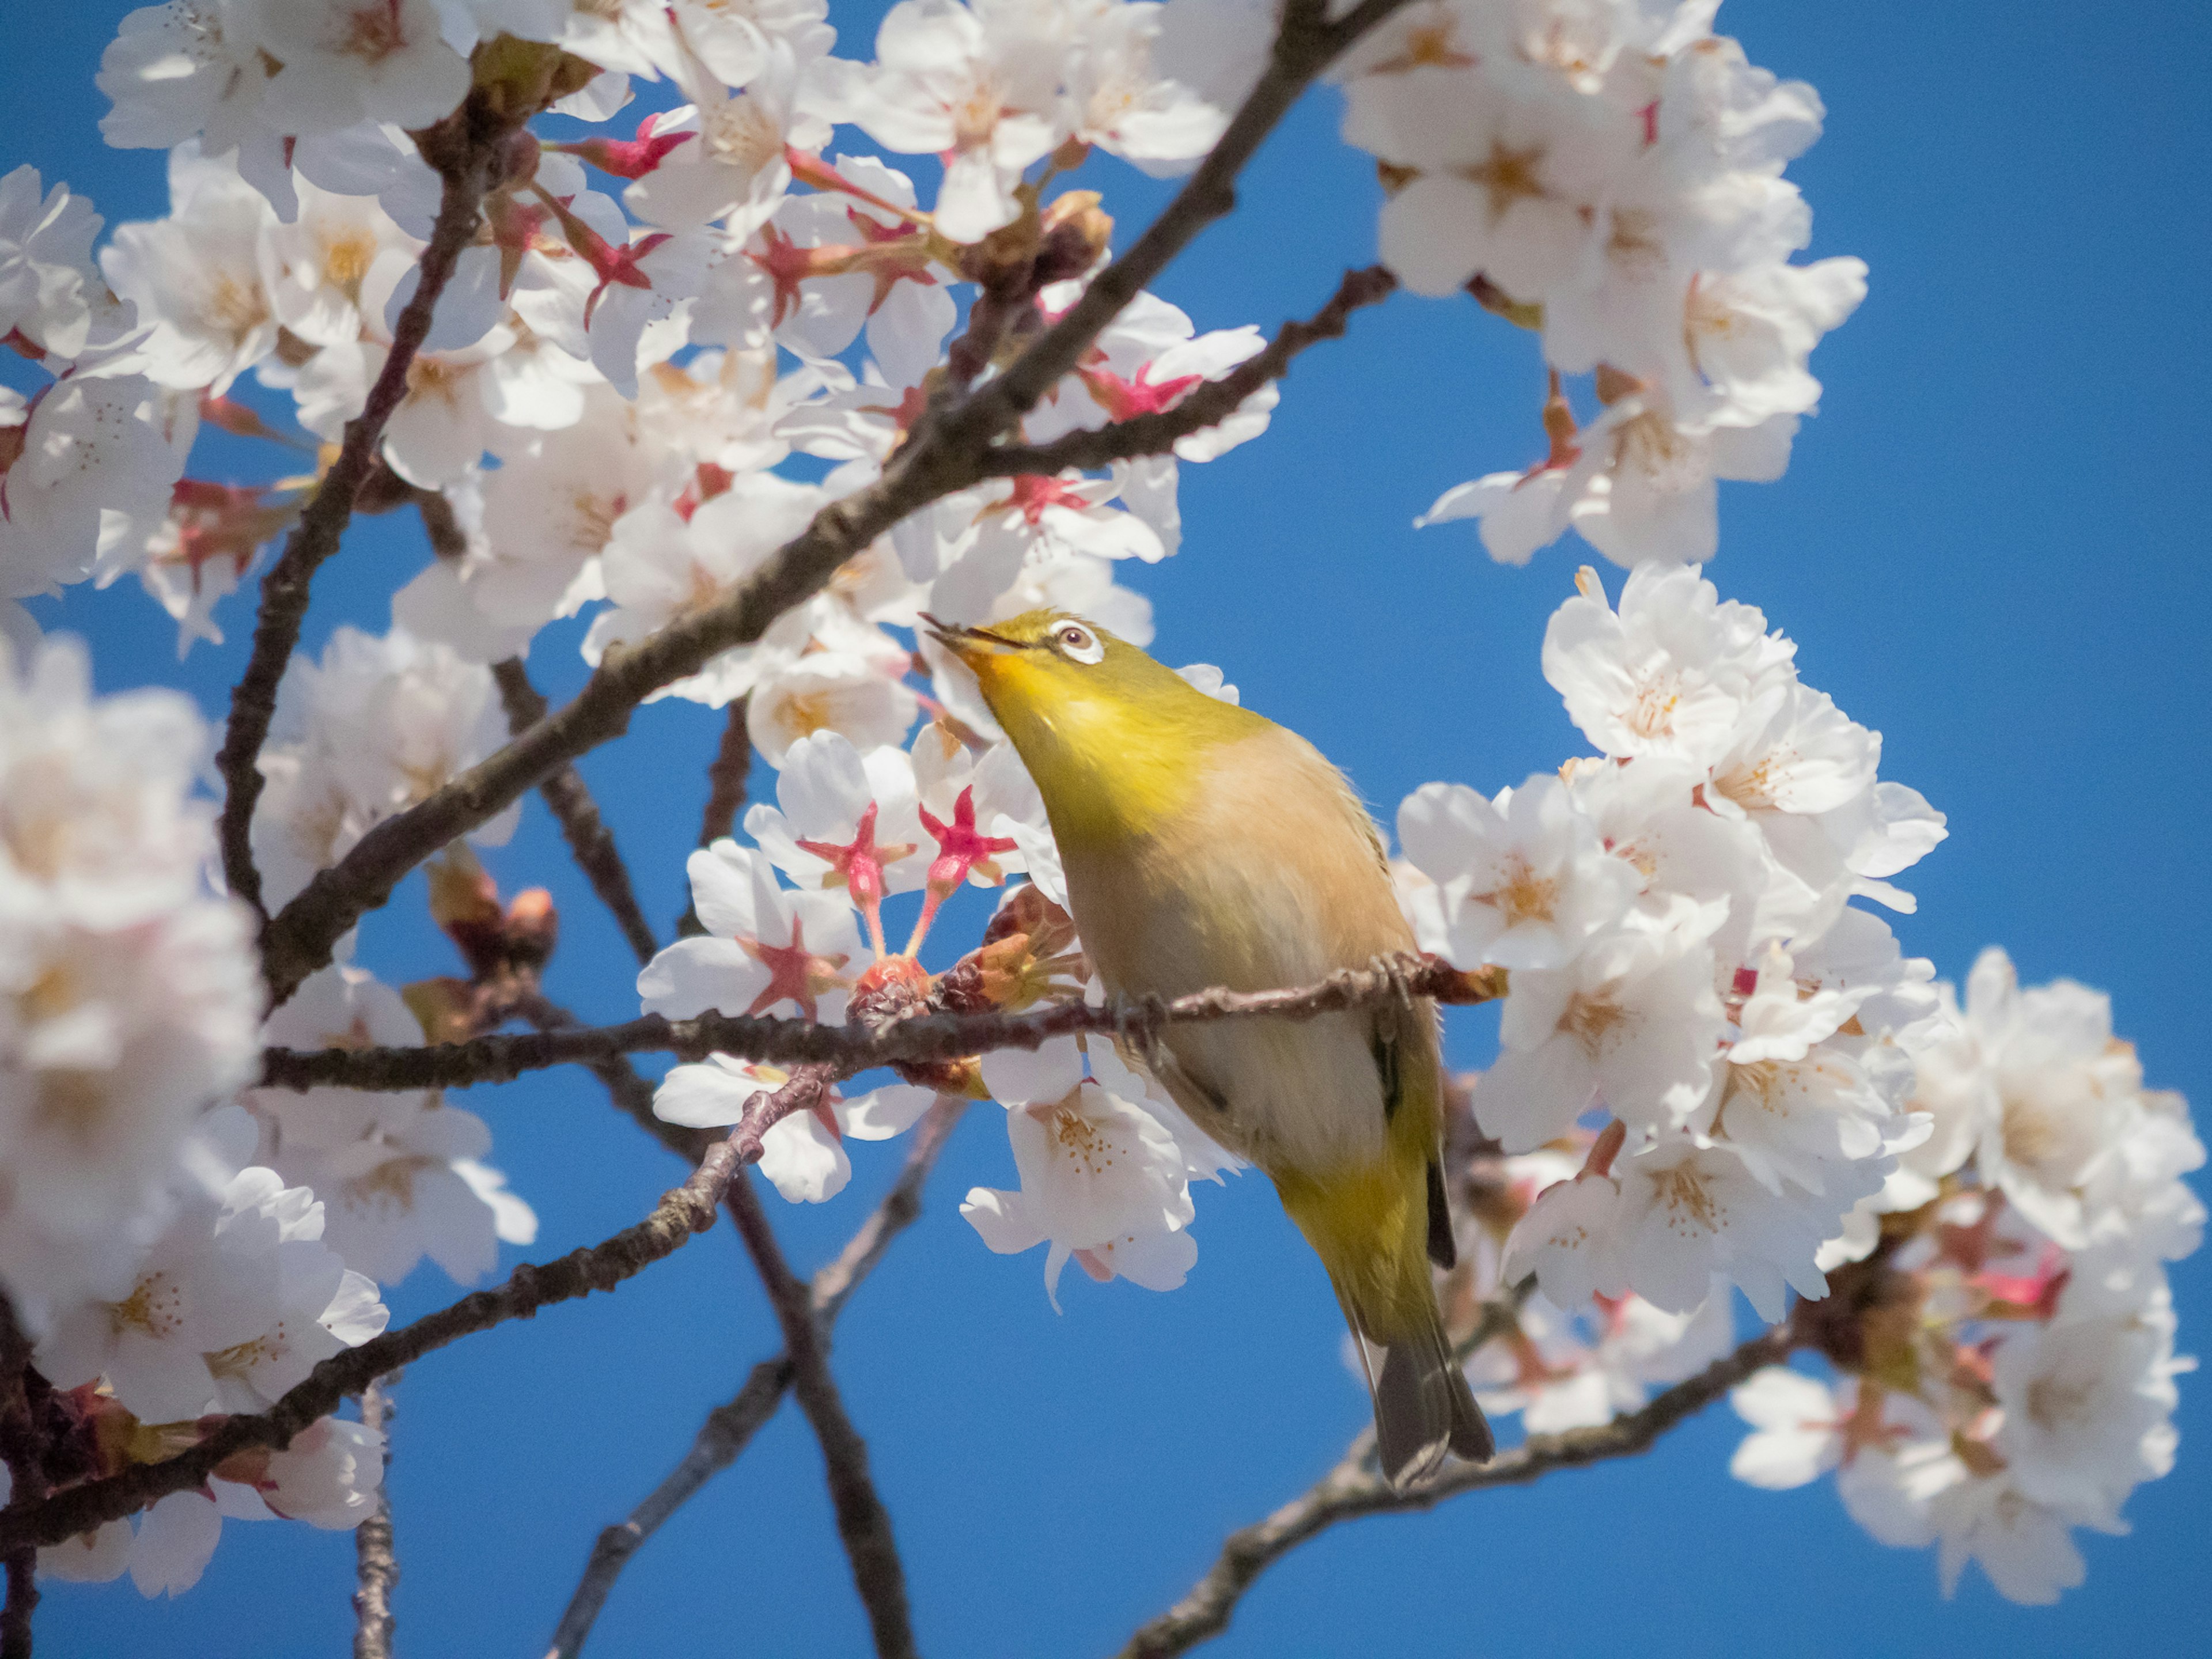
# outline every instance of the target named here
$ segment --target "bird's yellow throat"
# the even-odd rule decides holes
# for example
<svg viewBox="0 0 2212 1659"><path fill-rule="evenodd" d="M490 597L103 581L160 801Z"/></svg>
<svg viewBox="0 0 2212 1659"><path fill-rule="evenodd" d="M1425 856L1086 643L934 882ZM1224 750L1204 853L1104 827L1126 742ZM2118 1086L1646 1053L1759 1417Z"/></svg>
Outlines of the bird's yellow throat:
<svg viewBox="0 0 2212 1659"><path fill-rule="evenodd" d="M1044 651L1015 649L977 652L969 658L987 702L1022 757L1048 804L1056 840L1078 848L1152 834L1185 814L1205 781L1205 760L1218 745L1249 735L1265 724L1255 716L1206 695L1139 653L1089 667L1068 663Z"/></svg>

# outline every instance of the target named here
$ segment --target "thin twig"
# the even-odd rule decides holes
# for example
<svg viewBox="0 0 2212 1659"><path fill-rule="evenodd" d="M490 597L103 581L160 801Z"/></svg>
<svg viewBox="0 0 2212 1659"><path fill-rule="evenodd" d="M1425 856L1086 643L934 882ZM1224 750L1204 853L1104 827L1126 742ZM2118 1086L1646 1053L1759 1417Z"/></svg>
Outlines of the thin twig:
<svg viewBox="0 0 2212 1659"><path fill-rule="evenodd" d="M1096 469L1119 460L1167 453L1182 439L1216 425L1231 416L1255 391L1287 374L1292 358L1319 341L1343 336L1352 311L1382 301L1397 287L1395 277L1380 266L1346 271L1334 298L1309 320L1285 323L1266 349L1218 380L1204 382L1171 408L1119 421L1095 429L1074 431L1043 445L1005 444L985 451L982 470L990 476L1055 475L1069 468Z"/></svg>
<svg viewBox="0 0 2212 1659"><path fill-rule="evenodd" d="M755 1434L773 1415L791 1381L790 1360L780 1354L755 1364L737 1395L709 1413L685 1456L623 1522L603 1529L556 1631L545 1659L576 1659L621 1571L638 1549L713 1476L735 1461ZM920 1214L921 1188L968 1103L960 1098L941 1098L915 1128L902 1170L891 1189L836 1259L816 1272L811 1283L811 1304L825 1334L830 1330L852 1292L883 1256L891 1240Z"/></svg>
<svg viewBox="0 0 2212 1659"><path fill-rule="evenodd" d="M1641 1408L1599 1425L1538 1436L1481 1465L1451 1463L1431 1484L1405 1492L1395 1492L1379 1474L1365 1467L1361 1439L1313 1487L1267 1517L1231 1535L1213 1565L1182 1600L1136 1632L1119 1659L1169 1659L1224 1631L1241 1597L1264 1570L1292 1549L1338 1522L1363 1516L1425 1510L1467 1491L1533 1481L1557 1470L1641 1453L1669 1429L1721 1396L1761 1367L1782 1360L1795 1343L1790 1327L1784 1323L1759 1334L1692 1377L1659 1394Z"/></svg>
<svg viewBox="0 0 2212 1659"><path fill-rule="evenodd" d="M353 1659L392 1659L394 1624L392 1595L399 1577L390 1509L389 1478L392 1425L395 1413L389 1390L399 1380L397 1371L386 1378L371 1382L361 1395L362 1425L384 1434L383 1474L375 1510L356 1527L357 1589L353 1600L356 1618Z"/></svg>
<svg viewBox="0 0 2212 1659"><path fill-rule="evenodd" d="M796 1018L706 1014L677 1022L655 1014L605 1027L559 1028L532 1034L496 1034L454 1043L406 1047L264 1050L261 1085L297 1090L326 1085L386 1091L507 1081L528 1071L635 1053L671 1052L695 1061L716 1052L780 1064L835 1065L844 1074L888 1063L952 1060L1003 1048L1035 1048L1054 1036L1108 1032L1142 1042L1170 1025L1224 1018L1274 1018L1297 1020L1413 994L1455 1005L1486 1000L1504 994L1503 971L1463 972L1438 959L1407 955L1395 958L1395 970L1343 969L1310 988L1246 993L1212 989L1167 1001L1094 1006L1070 1000L1022 1013L931 1013L899 1020L877 1030L852 1024L830 1026Z"/></svg>
<svg viewBox="0 0 2212 1659"><path fill-rule="evenodd" d="M64 1490L36 1504L0 1511L0 1554L30 1544L53 1544L137 1511L171 1492L198 1487L225 1458L252 1447L280 1447L375 1379L459 1339L596 1291L606 1291L665 1257L714 1224L721 1198L739 1168L758 1160L765 1132L785 1115L818 1104L830 1078L821 1068L801 1068L783 1088L756 1098L727 1137L716 1142L686 1182L665 1194L647 1218L600 1243L544 1264L521 1264L498 1287L470 1294L428 1316L325 1360L264 1413L230 1416L194 1447L175 1455Z"/></svg>
<svg viewBox="0 0 2212 1659"><path fill-rule="evenodd" d="M508 127L475 97L439 130L446 142L426 143L425 155L442 173L441 202L431 238L421 258L418 287L394 324L392 346L359 415L346 424L338 453L261 584L251 657L234 691L225 738L216 762L226 785L220 837L225 880L230 890L267 920L251 838L253 811L264 784L257 763L274 715L278 687L296 645L309 603L311 580L320 564L337 551L358 495L375 464L386 425L408 391L409 372L460 252L474 234L483 197L492 182Z"/></svg>
<svg viewBox="0 0 2212 1659"><path fill-rule="evenodd" d="M558 823L573 859L612 917L641 963L650 962L659 946L639 904L627 866L587 785L573 764L562 764L546 775L538 785L539 793ZM544 717L548 703L530 680L521 659L510 658L493 665L492 672L512 732L519 734Z"/></svg>
<svg viewBox="0 0 2212 1659"><path fill-rule="evenodd" d="M867 1614L878 1659L914 1659L916 1655L903 1571L890 1521L870 1475L866 1443L851 1421L828 1364L827 1346L809 1290L791 1273L751 1180L741 1176L729 1185L724 1200L756 1265L783 1334L792 1389L820 1445L838 1531L846 1548L857 1593Z"/></svg>
<svg viewBox="0 0 2212 1659"><path fill-rule="evenodd" d="M1292 0L1267 69L1208 156L1135 244L1093 280L1069 312L1033 341L1004 374L926 411L877 483L830 503L743 583L639 642L610 650L574 700L410 808L377 824L335 866L319 872L270 923L264 936L264 975L278 1003L328 958L334 945L364 912L385 903L398 882L420 861L501 810L558 766L621 734L645 696L697 671L720 652L757 641L775 620L821 590L841 565L913 512L980 478L982 453L1070 370L1098 333L1196 234L1234 206L1234 179L1291 104L1330 60L1407 0L1364 0L1338 22L1326 21L1321 0Z"/></svg>
<svg viewBox="0 0 2212 1659"><path fill-rule="evenodd" d="M698 845L702 849L732 833L738 812L744 805L752 754L748 726L749 696L732 702L716 755L707 771L709 793L702 814ZM689 902L676 927L679 937L692 937L704 932L693 903Z"/></svg>
<svg viewBox="0 0 2212 1659"><path fill-rule="evenodd" d="M748 725L749 696L732 702L715 758L707 769L709 793L703 811L698 843L702 848L732 833L738 811L744 807L752 755Z"/></svg>

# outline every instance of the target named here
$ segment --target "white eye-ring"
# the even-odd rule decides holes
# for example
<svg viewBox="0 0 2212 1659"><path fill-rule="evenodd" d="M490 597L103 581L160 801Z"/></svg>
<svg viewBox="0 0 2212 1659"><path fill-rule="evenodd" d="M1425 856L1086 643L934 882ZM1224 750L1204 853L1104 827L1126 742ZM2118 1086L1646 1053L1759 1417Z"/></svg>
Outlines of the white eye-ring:
<svg viewBox="0 0 2212 1659"><path fill-rule="evenodd" d="M1104 645L1090 629L1077 623L1065 622L1056 627L1052 636L1054 643L1062 654L1076 663L1088 665L1098 664L1104 655Z"/></svg>

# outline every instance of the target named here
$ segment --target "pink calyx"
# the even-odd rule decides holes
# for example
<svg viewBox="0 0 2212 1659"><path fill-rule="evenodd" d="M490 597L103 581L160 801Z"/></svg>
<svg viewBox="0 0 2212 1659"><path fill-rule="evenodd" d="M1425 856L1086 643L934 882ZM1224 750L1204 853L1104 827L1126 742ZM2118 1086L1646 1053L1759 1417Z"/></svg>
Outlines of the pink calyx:
<svg viewBox="0 0 2212 1659"><path fill-rule="evenodd" d="M1089 510L1092 503L1075 487L1049 475L1025 474L1014 477L1009 497L984 510L987 514L1016 511L1031 528L1037 527L1046 509L1056 507L1079 513Z"/></svg>
<svg viewBox="0 0 2212 1659"><path fill-rule="evenodd" d="M940 848L927 873L924 907L903 954L915 957L944 900L974 874L980 874L994 884L1004 878L995 855L1016 850L1018 844L1012 838L987 836L977 832L972 786L963 789L956 800L951 823L940 822L925 807L919 809L921 823Z"/></svg>
<svg viewBox="0 0 2212 1659"><path fill-rule="evenodd" d="M796 1003L808 1020L819 1020L817 999L823 993L846 984L838 972L850 958L846 955L823 956L810 951L803 939L803 921L794 916L789 945L771 945L754 938L741 937L735 941L750 956L769 970L769 982L746 1010L748 1017L759 1015L776 1003L787 999Z"/></svg>
<svg viewBox="0 0 2212 1659"><path fill-rule="evenodd" d="M885 894L884 865L905 857L915 850L914 843L878 846L874 840L879 804L872 800L860 818L853 841L844 844L806 839L797 840L796 846L829 863L831 871L823 877L824 887L845 886L866 920L873 947L878 959L886 954L880 918L880 904Z"/></svg>
<svg viewBox="0 0 2212 1659"><path fill-rule="evenodd" d="M637 179L654 171L671 151L697 136L691 132L661 132L655 131L665 112L653 112L640 122L635 139L621 140L599 137L545 145L547 149L579 156L603 172L628 179Z"/></svg>
<svg viewBox="0 0 2212 1659"><path fill-rule="evenodd" d="M1153 364L1142 365L1134 377L1127 380L1103 368L1079 366L1074 371L1093 398L1117 422L1166 410L1206 377L1194 374L1154 383L1151 379Z"/></svg>

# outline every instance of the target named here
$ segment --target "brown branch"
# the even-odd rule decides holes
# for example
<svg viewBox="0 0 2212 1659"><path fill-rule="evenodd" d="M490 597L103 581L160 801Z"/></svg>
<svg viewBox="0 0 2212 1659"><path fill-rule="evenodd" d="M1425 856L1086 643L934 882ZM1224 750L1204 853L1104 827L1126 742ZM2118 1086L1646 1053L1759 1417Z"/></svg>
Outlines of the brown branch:
<svg viewBox="0 0 2212 1659"><path fill-rule="evenodd" d="M587 785L573 764L562 764L544 778L538 785L539 793L558 823L573 859L614 920L641 963L650 961L659 948L651 927L643 915L624 860ZM494 665L492 671L512 732L519 734L544 717L548 704L529 679L524 663L513 657Z"/></svg>
<svg viewBox="0 0 2212 1659"><path fill-rule="evenodd" d="M1097 1006L1069 1001L1022 1013L932 1013L899 1020L878 1030L787 1018L707 1014L677 1022L655 1014L605 1027L560 1027L531 1034L497 1034L456 1043L387 1048L264 1050L261 1085L302 1091L323 1085L390 1091L510 1080L525 1073L566 1063L598 1064L611 1057L641 1052L670 1052L695 1061L714 1051L777 1064L833 1065L842 1075L889 1063L953 1060L1007 1047L1033 1049L1056 1036L1109 1032L1143 1043L1170 1025L1221 1018L1276 1018L1302 1020L1406 994L1458 1005L1490 1000L1504 993L1503 969L1465 973L1437 958L1407 955L1390 959L1391 967L1341 970L1311 988L1249 993L1211 989L1167 1001Z"/></svg>
<svg viewBox="0 0 2212 1659"><path fill-rule="evenodd" d="M1309 320L1285 323L1267 348L1220 379L1204 382L1173 407L1088 430L1077 430L1044 445L1006 444L985 451L981 468L988 476L1055 475L1069 468L1096 469L1130 458L1168 453L1178 441L1228 419L1256 391L1286 374L1292 358L1317 342L1343 336L1352 311L1380 301L1397 287L1395 277L1378 265L1346 273L1334 298Z"/></svg>
<svg viewBox="0 0 2212 1659"><path fill-rule="evenodd" d="M27 1389L32 1358L32 1343L17 1322L11 1302L0 1292L0 1462L3 1460L11 1480L10 1511L44 1498L47 1490L39 1437ZM0 1659L31 1659L33 1650L33 1616L40 1597L36 1582L37 1547L26 1541L7 1548L4 1556L5 1602L0 1608Z"/></svg>
<svg viewBox="0 0 2212 1659"><path fill-rule="evenodd" d="M903 1570L894 1540L891 1521L870 1475L866 1443L851 1421L829 1367L826 1339L808 1289L791 1272L751 1181L742 1176L730 1183L724 1200L756 1266L782 1330L792 1389L821 1447L837 1528L847 1552L857 1593L867 1614L878 1659L916 1659Z"/></svg>
<svg viewBox="0 0 2212 1659"><path fill-rule="evenodd" d="M687 1182L665 1194L647 1218L600 1243L544 1264L521 1264L496 1288L472 1293L428 1316L325 1360L264 1413L232 1416L188 1451L58 1492L41 1502L0 1512L0 1555L28 1544L54 1544L131 1514L172 1492L199 1486L224 1459L252 1447L280 1447L377 1378L467 1335L617 1285L670 1255L713 1224L723 1195L738 1169L758 1159L765 1131L786 1115L816 1104L829 1079L820 1068L803 1068L780 1090L757 1098L726 1138L715 1142Z"/></svg>
<svg viewBox="0 0 2212 1659"><path fill-rule="evenodd" d="M703 811L698 844L703 848L732 833L738 813L745 803L747 783L752 757L747 722L750 698L739 698L729 705L728 717L716 756L707 772L710 792Z"/></svg>
<svg viewBox="0 0 2212 1659"><path fill-rule="evenodd" d="M708 796L702 814L698 845L702 849L732 833L738 814L744 804L752 754L748 726L749 696L732 702L716 755L708 768ZM705 931L696 917L696 904L689 903L676 928L680 938L696 936Z"/></svg>
<svg viewBox="0 0 2212 1659"><path fill-rule="evenodd" d="M224 876L228 890L268 921L251 841L253 812L264 784L257 763L275 713L278 688L299 638L316 569L337 550L362 489L375 465L385 427L407 392L409 372L460 252L474 234L483 198L495 179L510 125L472 96L461 110L422 136L423 155L443 176L441 202L430 240L421 258L418 288L395 322L392 346L360 415L346 423L340 450L262 582L250 660L233 692L225 738L216 760L227 789L219 829Z"/></svg>
<svg viewBox="0 0 2212 1659"><path fill-rule="evenodd" d="M1169 1659L1224 1631L1239 1600L1262 1571L1293 1548L1340 1522L1363 1516L1425 1510L1468 1491L1533 1481L1557 1470L1642 1453L1670 1428L1715 1401L1761 1367L1785 1358L1796 1340L1786 1322L1753 1338L1689 1379L1661 1393L1639 1409L1599 1425L1533 1437L1483 1465L1452 1463L1431 1484L1407 1492L1394 1492L1381 1474L1364 1466L1364 1436L1316 1486L1262 1521L1231 1534L1213 1565L1180 1602L1137 1631L1119 1659Z"/></svg>
<svg viewBox="0 0 2212 1659"><path fill-rule="evenodd" d="M877 483L830 503L747 580L637 643L611 650L574 700L412 807L375 825L337 866L319 872L264 931L264 975L277 1002L328 959L334 943L368 910L380 906L414 865L507 806L556 768L625 732L633 710L655 690L696 672L720 652L757 641L778 617L818 592L842 564L914 511L980 478L982 453L1072 368L1103 328L1203 228L1234 206L1233 179L1299 94L1334 56L1406 0L1365 0L1337 23L1325 21L1320 0L1292 0L1266 70L1211 153L1137 242L1096 277L1068 313L1028 346L1003 374L924 415Z"/></svg>
<svg viewBox="0 0 2212 1659"><path fill-rule="evenodd" d="M375 1510L356 1528L358 1587L353 1599L357 1622L353 1646L354 1659L392 1659L394 1622L392 1597L399 1577L390 1509L389 1483L391 1426L395 1413L390 1397L390 1387L399 1379L395 1372L387 1379L371 1382L361 1395L362 1420L365 1426L382 1432L386 1437L383 1455L384 1474Z"/></svg>
<svg viewBox="0 0 2212 1659"><path fill-rule="evenodd" d="M755 1434L773 1415L791 1381L791 1362L782 1354L756 1364L737 1395L709 1413L685 1456L623 1522L602 1530L555 1633L545 1659L573 1659L580 1653L617 1577L640 1547L715 1474L735 1461ZM968 1103L957 1098L940 1099L915 1129L905 1164L892 1188L835 1260L816 1272L811 1283L811 1304L826 1334L854 1289L880 1260L892 1240L920 1215L922 1187Z"/></svg>

